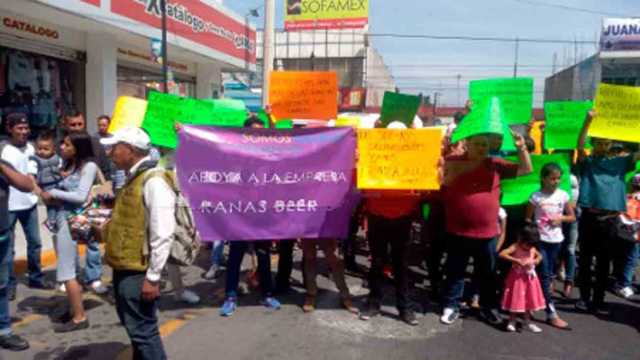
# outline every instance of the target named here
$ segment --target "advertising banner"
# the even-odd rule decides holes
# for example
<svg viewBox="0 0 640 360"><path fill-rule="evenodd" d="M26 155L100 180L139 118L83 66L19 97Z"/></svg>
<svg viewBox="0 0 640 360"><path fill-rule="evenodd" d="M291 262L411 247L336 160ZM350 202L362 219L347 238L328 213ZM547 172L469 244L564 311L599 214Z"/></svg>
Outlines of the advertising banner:
<svg viewBox="0 0 640 360"><path fill-rule="evenodd" d="M604 19L600 43L601 51L615 51L636 50L640 50L640 18L614 18L612 19Z"/></svg>
<svg viewBox="0 0 640 360"><path fill-rule="evenodd" d="M368 0L284 0L285 30L290 31L320 29L352 29L365 27L368 23Z"/></svg>

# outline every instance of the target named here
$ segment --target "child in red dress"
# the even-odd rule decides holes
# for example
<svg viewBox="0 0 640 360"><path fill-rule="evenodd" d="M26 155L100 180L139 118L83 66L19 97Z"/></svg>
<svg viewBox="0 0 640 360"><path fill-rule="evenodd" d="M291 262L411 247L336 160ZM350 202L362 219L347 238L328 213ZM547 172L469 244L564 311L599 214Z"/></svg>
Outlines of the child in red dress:
<svg viewBox="0 0 640 360"><path fill-rule="evenodd" d="M524 323L523 328L535 333L539 333L543 330L530 322L531 312L545 309L545 301L539 280L534 269L541 262L542 257L535 246L539 242L540 236L537 227L533 224L526 224L522 230L517 243L500 252L500 257L505 260L512 262L512 267L508 276L505 282L505 288L502 300L502 308L510 313L509 321L507 325L506 330L510 332L516 332L516 327L515 320L519 315L523 317Z"/></svg>

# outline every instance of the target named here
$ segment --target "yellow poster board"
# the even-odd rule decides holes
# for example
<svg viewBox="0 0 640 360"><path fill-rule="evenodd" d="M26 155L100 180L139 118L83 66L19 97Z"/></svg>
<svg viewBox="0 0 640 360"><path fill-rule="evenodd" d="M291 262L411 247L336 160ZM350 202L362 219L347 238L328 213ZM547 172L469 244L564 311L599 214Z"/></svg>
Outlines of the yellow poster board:
<svg viewBox="0 0 640 360"><path fill-rule="evenodd" d="M594 137L631 142L640 142L640 87L623 86L617 85L599 84L595 100L595 107L596 115L591 124L588 135Z"/></svg>
<svg viewBox="0 0 640 360"><path fill-rule="evenodd" d="M122 96L117 99L115 107L108 131L111 134L120 129L130 127L140 127L144 119L147 107L147 101L142 99L126 96Z"/></svg>
<svg viewBox="0 0 640 360"><path fill-rule="evenodd" d="M387 129L358 129L358 149L359 153L358 172L358 189L427 190L436 190L440 188L438 172L438 162L441 156L441 150L444 132L442 128L428 128L403 130Z"/></svg>

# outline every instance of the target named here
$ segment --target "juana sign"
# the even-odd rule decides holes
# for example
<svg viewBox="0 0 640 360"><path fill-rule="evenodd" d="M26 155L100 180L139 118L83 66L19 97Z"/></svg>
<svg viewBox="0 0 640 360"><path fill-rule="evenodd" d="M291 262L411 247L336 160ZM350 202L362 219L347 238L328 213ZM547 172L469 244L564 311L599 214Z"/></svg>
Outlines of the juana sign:
<svg viewBox="0 0 640 360"><path fill-rule="evenodd" d="M285 29L288 31L316 29L333 29L362 28L368 24L368 0L284 0L285 12Z"/></svg>

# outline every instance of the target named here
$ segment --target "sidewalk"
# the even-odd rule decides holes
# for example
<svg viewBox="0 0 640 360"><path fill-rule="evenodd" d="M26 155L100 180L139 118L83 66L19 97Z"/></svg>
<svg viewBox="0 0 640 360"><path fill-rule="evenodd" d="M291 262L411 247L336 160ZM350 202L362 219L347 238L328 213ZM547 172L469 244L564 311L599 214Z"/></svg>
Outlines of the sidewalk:
<svg viewBox="0 0 640 360"><path fill-rule="evenodd" d="M19 223L16 225L15 238L15 253L14 268L17 273L22 273L26 270L27 256L27 246L24 234L22 228ZM42 224L40 227L40 233L42 244L42 251L41 255L43 268L54 265L56 261L52 235ZM41 225L46 219L46 209L44 205L38 205L38 220Z"/></svg>

